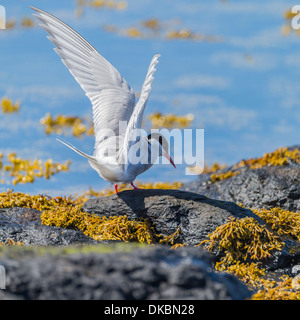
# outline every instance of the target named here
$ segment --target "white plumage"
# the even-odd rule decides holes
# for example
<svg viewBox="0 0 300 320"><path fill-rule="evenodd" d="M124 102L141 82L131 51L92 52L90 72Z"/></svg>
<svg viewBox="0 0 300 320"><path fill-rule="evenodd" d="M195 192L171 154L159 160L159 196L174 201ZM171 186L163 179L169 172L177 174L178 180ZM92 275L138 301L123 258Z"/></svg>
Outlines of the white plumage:
<svg viewBox="0 0 300 320"><path fill-rule="evenodd" d="M48 39L55 45L55 51L61 58L64 63L91 101L93 108L93 117L95 136L95 148L93 156L89 156L68 143L58 140L67 146L88 159L90 164L98 173L101 177L108 181L132 183L136 176L151 167L152 163L132 165L128 159L128 152L134 143L140 143L141 151L147 153L152 150L151 146L155 146L157 150L162 149L162 155L166 156L175 167L172 159L168 156L167 151L168 146L162 146L157 137L148 140L146 137L142 137L137 141L133 135L135 129L141 128L143 114L150 92L156 65L160 55L156 53L151 62L141 92L139 101L135 104L135 94L127 82L115 68L92 46L86 40L70 27L54 16L40 9L31 7L38 14L34 14L41 22L40 26L49 33ZM127 122L127 128L120 133L120 121ZM160 156L158 151L156 156Z"/></svg>

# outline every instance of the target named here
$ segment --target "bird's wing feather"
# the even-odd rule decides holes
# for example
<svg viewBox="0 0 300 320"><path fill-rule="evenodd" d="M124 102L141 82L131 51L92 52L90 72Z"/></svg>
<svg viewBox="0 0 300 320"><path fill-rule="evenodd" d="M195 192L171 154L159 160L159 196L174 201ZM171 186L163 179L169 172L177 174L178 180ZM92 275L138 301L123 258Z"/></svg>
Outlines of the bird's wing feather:
<svg viewBox="0 0 300 320"><path fill-rule="evenodd" d="M154 78L153 75L156 70L155 66L157 65L160 54L156 54L152 59L144 82L139 100L134 108L132 113L127 127L125 136L123 150L122 148L123 158L127 154L132 142L136 142L135 141L134 129L140 129L142 124L143 115L146 105L151 89L152 82Z"/></svg>
<svg viewBox="0 0 300 320"><path fill-rule="evenodd" d="M125 80L116 69L89 44L86 40L70 27L52 15L42 10L32 7L38 14L33 14L42 22L41 26L50 34L49 39L56 47L55 50L76 80L81 86L92 103L93 107L93 117L95 133L95 154L106 136L105 130L112 129L115 135L119 135L119 121L129 121L131 115L134 109L135 101L135 96L133 91Z"/></svg>

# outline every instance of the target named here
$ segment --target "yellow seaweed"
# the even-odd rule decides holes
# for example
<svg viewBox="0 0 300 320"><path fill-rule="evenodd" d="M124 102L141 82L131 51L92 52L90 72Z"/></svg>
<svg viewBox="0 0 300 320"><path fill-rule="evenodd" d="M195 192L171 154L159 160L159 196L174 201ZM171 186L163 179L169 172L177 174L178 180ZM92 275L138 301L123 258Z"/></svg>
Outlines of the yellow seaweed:
<svg viewBox="0 0 300 320"><path fill-rule="evenodd" d="M4 114L11 114L19 111L20 107L20 101L18 101L15 103L12 102L12 100L4 96L1 102L1 109Z"/></svg>
<svg viewBox="0 0 300 320"><path fill-rule="evenodd" d="M190 126L192 121L194 120L194 116L193 114L189 114L185 116L177 116L174 114L168 114L164 115L159 112L156 112L148 116L149 120L150 120L153 127L154 128L169 128L167 129L174 128L186 128Z"/></svg>
<svg viewBox="0 0 300 320"><path fill-rule="evenodd" d="M279 235L283 235L288 236L293 239L300 241L300 212L293 212L281 209L281 208L276 207L269 209L252 209L253 212L259 216L269 225L272 230L276 231Z"/></svg>
<svg viewBox="0 0 300 320"><path fill-rule="evenodd" d="M58 115L54 118L49 112L42 118L39 123L45 127L45 133L48 135L54 133L59 134L57 135L67 134L69 130L73 136L81 138L84 135L90 136L94 135L94 128L92 122L75 116L70 116Z"/></svg>
<svg viewBox="0 0 300 320"><path fill-rule="evenodd" d="M202 241L199 246L204 245L204 248L210 251L217 249L224 253L220 261L220 263L226 266L238 262L236 261L257 260L264 259L271 256L271 252L274 250L281 250L284 244L277 235L268 230L267 226L261 226L253 217L247 217L240 219L236 219L231 217L227 223L217 227L215 231L208 235L206 240Z"/></svg>
<svg viewBox="0 0 300 320"><path fill-rule="evenodd" d="M0 160L0 170L2 169L9 174L13 178L12 183L15 185L21 183L25 184L28 183L32 183L38 178L44 178L48 179L55 174L62 171L68 171L71 162L69 160L64 164L58 163L54 163L52 159L49 159L44 162L38 159L31 160L27 159L22 159L17 156L16 153L11 153L7 156L9 164L3 165Z"/></svg>
<svg viewBox="0 0 300 320"><path fill-rule="evenodd" d="M252 300L300 300L300 291L299 289L300 279L299 277L295 279L292 278L287 275L285 275L281 277L281 281L277 282L273 287L267 287L263 289L261 289L256 293L252 296Z"/></svg>
<svg viewBox="0 0 300 320"><path fill-rule="evenodd" d="M296 163L300 163L300 150L298 149L290 150L289 151L287 147L283 148L279 148L273 152L269 153L265 153L262 157L253 159L243 160L238 163L235 167L236 168L244 167L247 166L251 168L252 169L256 169L261 168L265 166L282 166L286 165L290 162Z"/></svg>
<svg viewBox="0 0 300 320"><path fill-rule="evenodd" d="M237 171L235 172L229 171L228 172L222 173L216 174L218 173L211 174L210 178L212 182L215 182L224 180L239 174L241 172Z"/></svg>

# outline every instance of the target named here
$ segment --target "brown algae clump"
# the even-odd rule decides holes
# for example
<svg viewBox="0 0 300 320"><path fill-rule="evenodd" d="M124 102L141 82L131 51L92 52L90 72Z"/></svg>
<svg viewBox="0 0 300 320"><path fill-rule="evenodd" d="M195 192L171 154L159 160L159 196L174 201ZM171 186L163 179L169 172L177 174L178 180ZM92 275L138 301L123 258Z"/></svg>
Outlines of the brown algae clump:
<svg viewBox="0 0 300 320"><path fill-rule="evenodd" d="M265 166L281 166L286 165L290 163L300 163L300 150L298 149L290 150L289 151L287 147L285 148L280 148L270 153L265 153L263 157L258 158L254 159L243 160L238 163L235 167L237 168L241 167L248 166L252 169L256 169L261 168Z"/></svg>
<svg viewBox="0 0 300 320"><path fill-rule="evenodd" d="M271 256L271 252L274 250L280 250L284 245L284 243L280 241L279 237L268 230L266 226L261 226L253 217L247 217L240 219L236 219L231 217L227 223L217 227L215 231L208 235L208 239L203 241L198 245L204 245L204 248L210 251L216 249L220 251L223 255L219 263L219 267L222 264L226 266L236 263L237 261L256 260L260 260Z"/></svg>
<svg viewBox="0 0 300 320"><path fill-rule="evenodd" d="M71 129L72 135L76 137L80 138L84 135L89 136L94 135L94 130L92 122L90 120L86 120L76 116L65 116L60 114L55 117L48 113L40 120L40 124L45 127L45 133L48 135L54 133L61 135L64 133L67 134L67 129Z"/></svg>
<svg viewBox="0 0 300 320"><path fill-rule="evenodd" d="M226 168L227 166L226 164L222 164L222 165L218 163L215 163L211 166L204 165L204 168L202 168L198 166L190 166L187 168L189 172L195 174L208 173L208 174L215 173L215 172Z"/></svg>
<svg viewBox="0 0 300 320"><path fill-rule="evenodd" d="M0 208L23 207L35 209L40 211L52 209L56 207L63 206L72 206L73 204L71 197L65 198L67 197L58 197L52 198L45 195L41 195L33 196L19 192L13 192L11 189L6 192L0 193Z"/></svg>
<svg viewBox="0 0 300 320"><path fill-rule="evenodd" d="M20 107L20 103L19 101L14 104L11 100L4 96L0 104L2 111L2 113L9 114L11 114L19 111Z"/></svg>
<svg viewBox="0 0 300 320"><path fill-rule="evenodd" d="M156 236L161 237L163 238L159 241L159 243L164 244L168 244L168 243L172 245L174 245L175 240L179 237L181 230L180 226L178 226L176 231L172 234L168 236L158 235ZM174 248L178 247L180 246L177 246ZM181 246L183 246L182 244Z"/></svg>
<svg viewBox="0 0 300 320"><path fill-rule="evenodd" d="M23 246L25 244L21 241L17 241L17 242L10 238L7 238L5 242L0 242L0 247L3 246L15 246L15 245L19 246Z"/></svg>
<svg viewBox="0 0 300 320"><path fill-rule="evenodd" d="M232 218L225 224L218 227L215 231L208 235L208 238L198 245L204 245L204 248L210 251L218 251L222 257L215 265L216 270L233 274L246 284L256 291L253 295L251 299L256 300L300 300L300 275L292 278L287 275L282 276L280 280L274 281L261 266L261 260L270 256L273 250L280 250L285 245L280 240L280 236L288 237L299 241L300 237L300 213L290 212L277 207L270 209L252 209L253 212L263 219L266 223L275 233L260 225L252 218L244 218L239 220ZM240 206L244 207L241 203Z"/></svg>
<svg viewBox="0 0 300 320"><path fill-rule="evenodd" d="M260 260L270 257L273 250L281 250L284 244L279 237L268 230L266 226L262 226L253 217L247 217L240 219L236 219L231 217L227 223L217 227L215 231L208 235L208 239L201 242L198 246L204 245L204 248L209 251L218 250L222 257L215 265L215 269L222 272L227 272L235 275L242 281L251 287L266 290L274 287L277 282L266 279L266 271L260 267Z"/></svg>
<svg viewBox="0 0 300 320"><path fill-rule="evenodd" d="M249 167L251 169L257 169L262 168L266 166L282 166L287 165L293 163L293 164L300 163L300 149L289 150L286 146L285 148L280 148L270 153L265 153L262 157L253 159L242 160L233 167L233 171L221 172L222 173L216 173L216 171L226 168L226 165L220 165L216 163L210 168L205 166L204 169L196 167L188 167L188 170L191 172L200 174L205 173L211 174L210 179L212 183L221 181L232 177L236 175L240 174L240 171L234 171L239 168L245 167Z"/></svg>
<svg viewBox="0 0 300 320"><path fill-rule="evenodd" d="M269 209L252 209L253 212L259 216L269 225L271 229L275 231L280 235L287 236L295 240L300 241L300 212L293 212L281 209L281 208L276 207Z"/></svg>
<svg viewBox="0 0 300 320"><path fill-rule="evenodd" d="M167 129L174 128L186 128L190 126L192 121L194 120L194 116L193 114L189 114L185 116L178 116L174 114L168 114L164 115L158 112L156 112L148 116L149 120L150 120L153 127L154 128L169 128Z"/></svg>
<svg viewBox="0 0 300 320"><path fill-rule="evenodd" d="M286 146L286 148L280 148L270 153L265 153L262 157L253 159L243 160L234 166L234 170L235 169L243 167L248 167L251 169L257 169L262 168L266 166L282 166L287 165L291 163L300 163L300 149L289 150ZM224 173L214 173L210 175L211 182L216 182L224 180L234 176L240 173L240 171L229 171Z"/></svg>
<svg viewBox="0 0 300 320"><path fill-rule="evenodd" d="M266 274L265 269L260 268L259 263L245 263L239 261L226 267L224 264L217 264L215 268L219 271L226 272L230 273L234 275L242 281L253 288L260 288L265 289L274 287L276 283L275 281L265 279Z"/></svg>
<svg viewBox="0 0 300 320"><path fill-rule="evenodd" d="M155 241L155 235L149 221L130 221L126 215L118 217L116 216L108 218L104 216L103 217L93 214L86 213L81 211L82 205L78 203L70 197L58 197L52 198L48 196L41 195L33 196L19 192L15 193L9 189L7 192L0 193L0 208L20 207L24 207L36 209L42 211L41 218L42 224L52 226L67 228L77 229L81 231L86 235L96 240L121 240L126 242L131 241L136 241L149 244Z"/></svg>
<svg viewBox="0 0 300 320"><path fill-rule="evenodd" d="M261 261L262 260L271 256L273 250L281 250L284 245L280 238L266 227L259 224L254 218L248 217L240 219L236 219L232 217L227 223L218 227L215 231L208 235L208 239L201 242L198 246L203 245L205 249L209 251L218 250L222 257L215 265L215 269L222 272L227 272L235 275L242 281L254 289L259 290L250 298L255 300L282 299L300 299L299 289L300 285L295 287L295 281L287 276L282 277L283 281L278 282L268 279L265 269L260 267Z"/></svg>
<svg viewBox="0 0 300 320"><path fill-rule="evenodd" d="M55 210L45 210L41 215L42 223L46 225L68 228L74 228L84 232L84 234L96 240L121 240L126 242L131 241L136 241L151 244L154 240L154 235L151 227L148 221L130 221L126 215L122 216L106 217L105 216L101 217L95 214L86 213L81 211L81 205L76 205L72 207L62 207Z"/></svg>
<svg viewBox="0 0 300 320"><path fill-rule="evenodd" d="M216 174L212 174L210 177L211 181L214 182L215 182L227 179L236 175L240 173L239 171L234 172L230 171L229 172Z"/></svg>
<svg viewBox="0 0 300 320"><path fill-rule="evenodd" d="M19 158L15 153L11 153L7 155L7 157L9 162L6 166L1 164L0 171L2 169L12 177L14 178L12 182L15 185L21 183L25 184L28 183L32 183L38 178L44 178L48 179L55 174L62 171L67 172L69 168L71 162L68 161L64 164L58 163L54 163L52 159L49 159L44 162L38 159L32 160Z"/></svg>
<svg viewBox="0 0 300 320"><path fill-rule="evenodd" d="M285 275L281 277L281 281L278 282L276 286L271 287L267 287L263 289L260 290L252 296L252 300L300 300L300 279L297 275L294 279L286 275Z"/></svg>
<svg viewBox="0 0 300 320"><path fill-rule="evenodd" d="M52 226L66 228L77 229L81 231L86 235L96 240L104 241L105 240L120 240L125 242L134 241L151 244L158 241L160 237L160 242L173 244L180 231L178 229L174 234L165 237L160 235L156 235L154 230L149 221L145 219L141 221L134 220L130 221L126 215L109 217L86 213L81 211L82 205L81 198L80 200L69 197L56 197L52 198L44 195L31 196L31 195L18 192L14 193L11 189L6 192L0 193L0 208L23 207L36 209L42 211L41 216L42 224Z"/></svg>

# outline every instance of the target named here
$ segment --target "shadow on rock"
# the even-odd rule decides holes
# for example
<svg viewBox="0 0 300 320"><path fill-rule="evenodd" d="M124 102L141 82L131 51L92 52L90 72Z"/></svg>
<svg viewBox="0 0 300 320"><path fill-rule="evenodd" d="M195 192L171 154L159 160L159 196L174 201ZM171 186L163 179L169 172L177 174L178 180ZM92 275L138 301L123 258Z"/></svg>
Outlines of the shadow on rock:
<svg viewBox="0 0 300 320"><path fill-rule="evenodd" d="M226 223L229 217L242 218L248 216L253 217L261 223L264 222L250 210L242 208L232 202L209 199L205 196L185 191L175 190L148 189L146 190L137 190L123 191L116 195L88 200L83 207L84 211L104 216L116 216L127 215L130 220L136 219L147 218L151 222L154 227L156 232L163 235L171 235L180 227L181 233L177 241L180 243L185 243L193 245L197 244L206 238L207 235L213 231L220 225Z"/></svg>

